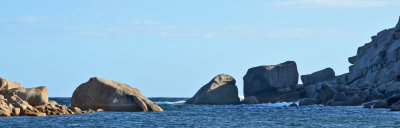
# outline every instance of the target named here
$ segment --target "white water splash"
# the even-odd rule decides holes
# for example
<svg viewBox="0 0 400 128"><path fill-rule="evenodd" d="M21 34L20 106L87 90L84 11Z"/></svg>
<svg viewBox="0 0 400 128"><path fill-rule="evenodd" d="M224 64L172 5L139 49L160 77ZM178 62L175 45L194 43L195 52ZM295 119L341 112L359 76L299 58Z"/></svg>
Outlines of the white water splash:
<svg viewBox="0 0 400 128"><path fill-rule="evenodd" d="M182 101L168 102L170 101L160 102L153 102L156 104L184 104L185 102L185 100L180 100Z"/></svg>

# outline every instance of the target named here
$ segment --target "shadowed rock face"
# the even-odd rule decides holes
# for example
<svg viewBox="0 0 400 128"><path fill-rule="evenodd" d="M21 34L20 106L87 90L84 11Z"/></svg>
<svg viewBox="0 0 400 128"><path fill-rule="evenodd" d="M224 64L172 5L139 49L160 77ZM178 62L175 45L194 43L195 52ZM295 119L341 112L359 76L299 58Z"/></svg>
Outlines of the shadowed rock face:
<svg viewBox="0 0 400 128"><path fill-rule="evenodd" d="M215 77L208 83L198 90L198 92L191 98L186 101L187 104L207 104L216 105L235 104L239 104L240 100L238 96L238 88L237 88L235 79L231 76L224 74L220 74Z"/></svg>
<svg viewBox="0 0 400 128"><path fill-rule="evenodd" d="M162 108L155 104L147 98L141 94L141 92L135 88L133 88L129 85L97 77L93 77L87 82L82 84L75 90L71 99L71 106L76 107L83 109L91 109L95 110L99 109L103 109L106 111L145 111L143 112L152 111L163 111Z"/></svg>
<svg viewBox="0 0 400 128"><path fill-rule="evenodd" d="M321 71L315 72L311 74L307 75L303 75L302 74L301 79L304 85L308 85L313 84L320 82L326 81L330 81L335 79L335 73L333 69L331 68L327 68L322 70Z"/></svg>
<svg viewBox="0 0 400 128"><path fill-rule="evenodd" d="M321 101L321 104L337 106L350 106L359 105L366 102L379 100L382 102L376 103L370 103L366 105L368 109L375 106L379 108L384 107L392 108L396 109L393 104L399 101L400 87L400 19L396 26L396 27L384 30L371 37L371 42L367 43L363 46L359 47L355 56L348 58L349 63L353 64L349 68L349 72L339 76L332 80L318 83L302 81L302 82L310 85L305 85L305 90L304 97L315 99ZM321 85L327 85L324 89ZM318 77L323 75L314 75Z"/></svg>
<svg viewBox="0 0 400 128"><path fill-rule="evenodd" d="M296 63L293 61L288 61L281 64L276 65L264 66L255 67L248 70L246 75L244 77L244 96L247 97L252 96L256 96L259 100L272 95L276 94L276 92L290 92L290 89L295 89L298 82L298 78L299 76ZM259 101L262 102L264 101Z"/></svg>

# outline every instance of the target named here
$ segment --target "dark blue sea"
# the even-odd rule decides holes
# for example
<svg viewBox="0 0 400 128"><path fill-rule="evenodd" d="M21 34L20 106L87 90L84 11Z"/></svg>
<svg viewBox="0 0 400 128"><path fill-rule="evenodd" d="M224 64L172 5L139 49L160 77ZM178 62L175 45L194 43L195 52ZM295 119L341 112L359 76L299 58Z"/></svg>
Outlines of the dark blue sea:
<svg viewBox="0 0 400 128"><path fill-rule="evenodd" d="M365 109L360 106L350 107L336 107L313 105L315 106L287 107L288 103L265 104L251 105L226 105L222 106L206 105L190 105L184 104L185 98L149 98L154 102L163 108L165 112L100 112L89 114L80 114L60 116L34 117L4 117L0 118L0 127L92 127L280 127L364 127L400 127L400 112L392 112L388 109ZM49 98L58 102L58 103L70 106L70 98Z"/></svg>

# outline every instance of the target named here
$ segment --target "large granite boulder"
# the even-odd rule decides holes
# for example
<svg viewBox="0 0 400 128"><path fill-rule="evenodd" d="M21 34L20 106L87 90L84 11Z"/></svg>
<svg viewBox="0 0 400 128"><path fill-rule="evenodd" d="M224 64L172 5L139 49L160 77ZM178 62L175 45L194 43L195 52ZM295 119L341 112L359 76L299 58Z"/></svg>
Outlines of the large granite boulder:
<svg viewBox="0 0 400 128"><path fill-rule="evenodd" d="M238 104L240 103L240 99L238 95L238 88L237 88L235 79L231 76L224 74L220 74L215 77L208 83L199 89L195 95L191 98L186 101L187 104L206 104L217 105L234 104Z"/></svg>
<svg viewBox="0 0 400 128"><path fill-rule="evenodd" d="M125 84L97 77L93 77L87 82L80 85L74 92L71 99L71 107L78 107L86 110L91 109L95 110L99 109L103 109L106 111L145 111L143 112L152 111L163 111L162 108L155 104L147 98L137 89Z"/></svg>
<svg viewBox="0 0 400 128"><path fill-rule="evenodd" d="M48 103L48 95L47 88L43 86L39 87L29 88L23 88L23 87L8 89L9 90L4 89L0 91L0 93L4 94L5 96L9 98L15 95L16 95L22 99L22 100L27 101L30 105L34 106L43 105Z"/></svg>
<svg viewBox="0 0 400 128"><path fill-rule="evenodd" d="M316 72L315 72L311 74L307 75L303 75L302 74L301 79L304 85L308 85L313 84L320 82L327 81L331 81L335 79L335 73L333 69L331 68L327 68L320 71Z"/></svg>
<svg viewBox="0 0 400 128"><path fill-rule="evenodd" d="M262 66L251 68L249 69L243 79L244 79L244 96L247 97L251 96L255 96L259 99L272 94L274 94L280 89L288 88L295 89L298 82L298 78L299 76L296 63L293 61L288 61L277 65L263 66Z"/></svg>
<svg viewBox="0 0 400 128"><path fill-rule="evenodd" d="M14 88L18 88L21 87L21 84L19 83L7 80L0 77L0 90L1 90L5 89L6 90Z"/></svg>
<svg viewBox="0 0 400 128"><path fill-rule="evenodd" d="M43 86L39 86L41 87L27 88L15 88L8 90L8 93L13 93L13 95L15 94L22 99L26 101L31 105L34 106L43 105L47 104L49 99L48 96L47 88Z"/></svg>

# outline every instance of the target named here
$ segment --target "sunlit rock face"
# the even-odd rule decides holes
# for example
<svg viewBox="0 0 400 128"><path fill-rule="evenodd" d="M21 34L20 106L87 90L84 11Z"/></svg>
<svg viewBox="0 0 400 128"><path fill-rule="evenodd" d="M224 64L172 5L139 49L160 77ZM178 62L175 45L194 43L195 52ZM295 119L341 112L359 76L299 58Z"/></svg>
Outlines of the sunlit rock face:
<svg viewBox="0 0 400 128"><path fill-rule="evenodd" d="M236 85L236 81L232 76L225 74L222 74L215 76L211 81L199 89L197 93L191 98L186 101L187 104L204 104L219 105L234 104L238 104L240 103L240 99L238 95L238 89Z"/></svg>
<svg viewBox="0 0 400 128"><path fill-rule="evenodd" d="M102 109L106 111L141 111L145 112L152 111L163 111L163 109L151 101L146 97L137 89L130 86L129 85L114 81L102 78L94 77L89 79L89 81L80 85L74 92L71 99L71 107L78 107L82 109L94 109L92 110Z"/></svg>

